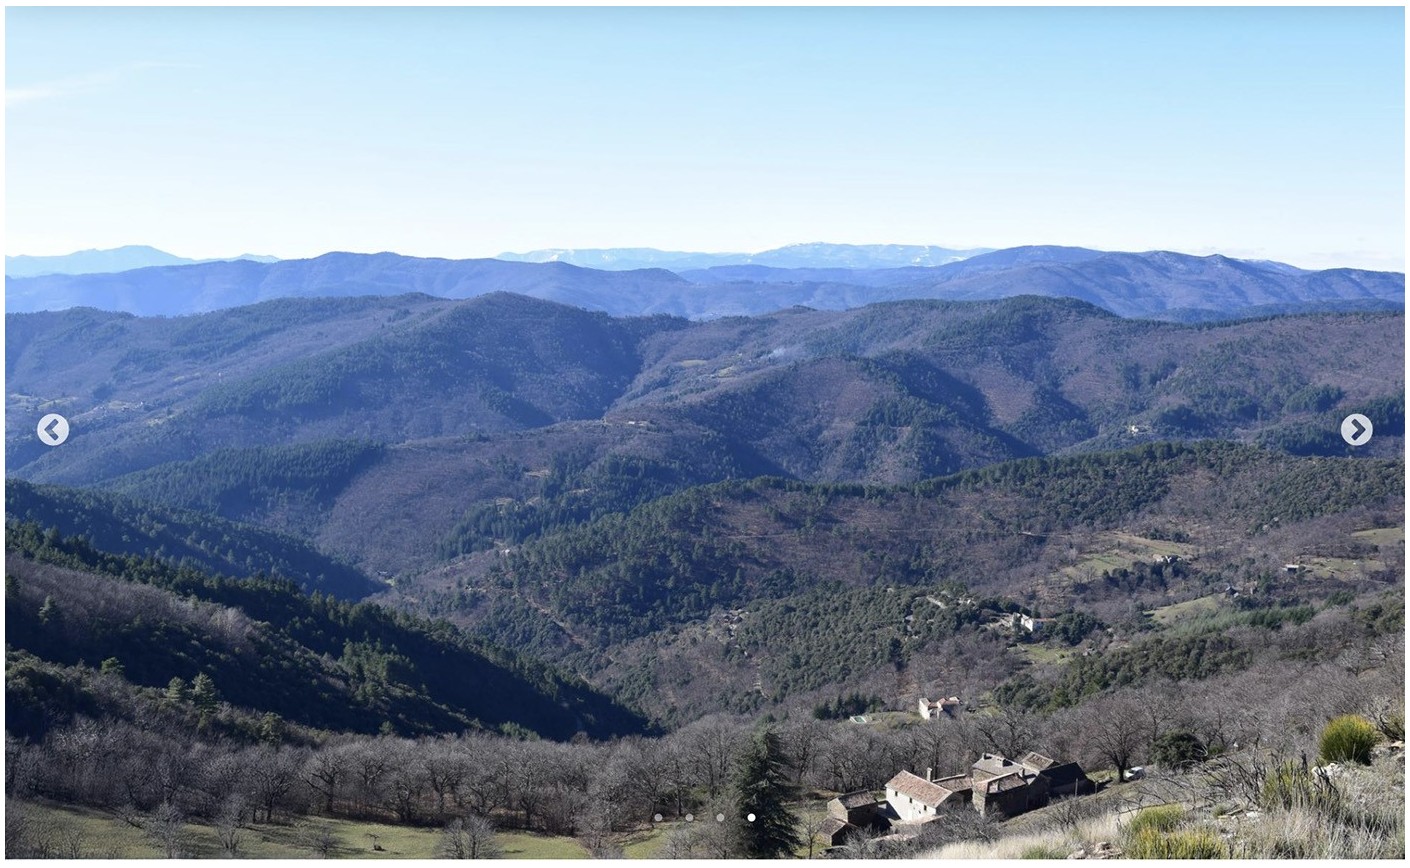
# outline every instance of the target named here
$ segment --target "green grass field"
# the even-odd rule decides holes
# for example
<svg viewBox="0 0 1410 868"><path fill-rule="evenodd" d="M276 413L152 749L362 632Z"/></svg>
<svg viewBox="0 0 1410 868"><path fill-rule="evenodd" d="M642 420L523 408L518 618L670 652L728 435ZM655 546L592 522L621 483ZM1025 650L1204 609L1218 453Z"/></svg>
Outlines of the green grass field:
<svg viewBox="0 0 1410 868"><path fill-rule="evenodd" d="M255 824L241 831L235 857L260 859L319 858L321 854L316 839L326 830L332 842L328 857L351 859L437 859L441 833L439 829L334 819L308 818L291 823ZM147 833L109 813L86 807L11 800L9 810L19 810L27 823L57 846L64 857L73 853L82 858L140 859L165 857L163 846ZM576 839L508 831L496 834L497 841L506 859L588 859L591 855ZM658 859L670 832L684 821L662 823L623 837L623 855L630 859ZM191 858L226 858L215 827L191 822L184 827L181 845L183 854ZM819 799L793 805L799 816L825 814L826 801ZM816 840L813 854L821 853L827 842ZM805 843L797 853L806 857L808 849Z"/></svg>
<svg viewBox="0 0 1410 868"><path fill-rule="evenodd" d="M1072 657L1074 652L1070 649L1057 648L1042 644L1018 644L1012 649L1034 664L1046 664L1062 662Z"/></svg>
<svg viewBox="0 0 1410 868"><path fill-rule="evenodd" d="M1072 579L1080 579L1089 575L1099 575L1104 572L1130 568L1138 561L1152 563L1159 556L1177 556L1188 559L1195 550L1193 545L1146 538L1124 532L1118 531L1094 535L1090 543L1083 545L1083 556L1075 565L1065 568L1060 572Z"/></svg>
<svg viewBox="0 0 1410 868"><path fill-rule="evenodd" d="M1354 532L1352 536L1357 539L1365 541L1383 548L1404 549L1405 532L1403 527L1390 527L1388 528L1377 528Z"/></svg>
<svg viewBox="0 0 1410 868"><path fill-rule="evenodd" d="M236 856L247 858L313 858L319 855L310 837L313 830L327 828L335 843L329 855L335 858L382 859L422 859L437 858L439 830L332 819L312 819L294 824L256 824L243 831ZM104 858L160 858L165 853L146 833L109 814L87 808L25 802L21 808L29 820L50 831L55 839L74 841L81 856ZM506 859L559 859L588 858L588 852L574 839L504 831L496 836ZM225 856L213 827L191 823L185 827L185 851L195 858L217 858Z"/></svg>
<svg viewBox="0 0 1410 868"><path fill-rule="evenodd" d="M1385 563L1378 559L1359 559L1324 557L1308 557L1299 561L1307 570L1301 574L1301 578L1324 579L1354 579L1367 572L1379 571L1385 569Z"/></svg>
<svg viewBox="0 0 1410 868"><path fill-rule="evenodd" d="M626 837L622 845L624 857L632 859L650 859L658 857L670 831L677 824L672 823L656 824L649 830L633 833Z"/></svg>
<svg viewBox="0 0 1410 868"><path fill-rule="evenodd" d="M1155 621L1163 626L1167 626L1182 620L1197 616L1212 614L1218 610L1222 594L1212 594L1187 601L1158 608L1151 613Z"/></svg>

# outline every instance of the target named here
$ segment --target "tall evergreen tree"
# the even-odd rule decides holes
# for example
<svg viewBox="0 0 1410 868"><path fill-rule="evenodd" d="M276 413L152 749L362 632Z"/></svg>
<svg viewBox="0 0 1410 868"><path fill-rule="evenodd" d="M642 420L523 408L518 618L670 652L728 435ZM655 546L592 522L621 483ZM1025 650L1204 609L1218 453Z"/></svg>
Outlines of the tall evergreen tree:
<svg viewBox="0 0 1410 868"><path fill-rule="evenodd" d="M61 613L58 605L51 596L46 595L40 608L38 613L38 617L41 624L47 626L58 623L61 617Z"/></svg>
<svg viewBox="0 0 1410 868"><path fill-rule="evenodd" d="M795 793L787 771L787 758L780 738L771 727L759 731L742 758L734 782L736 813L741 849L748 858L789 858L803 842L797 831L798 819L787 807L787 802Z"/></svg>
<svg viewBox="0 0 1410 868"><path fill-rule="evenodd" d="M204 715L215 711L219 697L213 681L207 673L201 672L193 680L190 695L193 703Z"/></svg>
<svg viewBox="0 0 1410 868"><path fill-rule="evenodd" d="M178 676L173 676L170 680L164 692L164 701L170 704L178 704L185 701L189 696L188 688L184 680Z"/></svg>

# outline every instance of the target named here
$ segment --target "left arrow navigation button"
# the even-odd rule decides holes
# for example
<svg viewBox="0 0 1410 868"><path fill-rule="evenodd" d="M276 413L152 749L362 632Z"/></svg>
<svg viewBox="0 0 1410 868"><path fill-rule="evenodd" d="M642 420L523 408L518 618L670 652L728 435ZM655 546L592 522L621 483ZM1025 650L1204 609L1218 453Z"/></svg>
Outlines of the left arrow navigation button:
<svg viewBox="0 0 1410 868"><path fill-rule="evenodd" d="M67 440L70 429L68 419L58 414L46 414L39 422L37 428L37 435L42 442L51 447L59 446Z"/></svg>

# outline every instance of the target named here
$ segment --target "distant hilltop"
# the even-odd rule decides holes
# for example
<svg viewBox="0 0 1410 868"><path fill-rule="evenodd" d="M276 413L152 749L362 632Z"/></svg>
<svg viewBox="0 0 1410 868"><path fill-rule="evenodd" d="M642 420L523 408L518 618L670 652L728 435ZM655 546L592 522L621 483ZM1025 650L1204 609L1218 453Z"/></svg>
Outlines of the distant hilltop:
<svg viewBox="0 0 1410 868"><path fill-rule="evenodd" d="M603 270L626 270L646 268L664 268L669 270L696 269L736 265L755 265L779 268L825 268L870 269L905 267L931 267L949 264L980 254L992 252L992 248L954 249L929 245L801 243L755 253L717 253L666 251L650 248L627 248L545 249L519 253L502 253L496 258L506 261L541 263L556 262Z"/></svg>
<svg viewBox="0 0 1410 868"><path fill-rule="evenodd" d="M1140 253L1108 252L1077 247L1031 246L982 253L942 265L912 265L871 268L837 266L783 267L754 263L703 267L591 268L559 260L544 262L409 257L396 254L329 253L315 258L271 262L233 261L141 268L118 273L66 274L6 278L6 313L86 307L144 315L173 316L235 307L281 298L388 296L416 293L453 300L506 291L621 316L666 314L695 319L754 315L801 306L822 310L848 310L879 302L911 300L976 301L1031 295L1079 299L1120 316L1191 322L1309 312L1400 310L1404 305L1404 275L1351 269L1307 271L1281 264L1155 251ZM889 248L848 248L874 256ZM826 245L830 252L844 255L841 245Z"/></svg>
<svg viewBox="0 0 1410 868"><path fill-rule="evenodd" d="M47 256L6 256L5 277L29 277L56 274L76 275L81 274L113 273L148 267L200 264L210 262L245 260L267 263L279 261L276 257L247 254L220 259L194 259L182 257L145 245L129 245L111 249L91 249L63 255Z"/></svg>

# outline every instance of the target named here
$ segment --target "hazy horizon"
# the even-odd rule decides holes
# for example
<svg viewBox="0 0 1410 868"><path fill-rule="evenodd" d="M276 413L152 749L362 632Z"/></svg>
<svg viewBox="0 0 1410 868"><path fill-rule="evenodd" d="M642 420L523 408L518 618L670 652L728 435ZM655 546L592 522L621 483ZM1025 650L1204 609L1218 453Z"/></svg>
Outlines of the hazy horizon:
<svg viewBox="0 0 1410 868"><path fill-rule="evenodd" d="M646 247L686 251L760 251L808 240L1004 248L1036 243L1275 260L1307 268L1356 267L1404 271L1404 12L1397 8L1029 9L302 9L267 8L7 9L7 253L47 256L140 243L194 258L257 254L300 259L331 250L394 250L407 255L469 259L546 248Z"/></svg>

